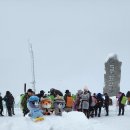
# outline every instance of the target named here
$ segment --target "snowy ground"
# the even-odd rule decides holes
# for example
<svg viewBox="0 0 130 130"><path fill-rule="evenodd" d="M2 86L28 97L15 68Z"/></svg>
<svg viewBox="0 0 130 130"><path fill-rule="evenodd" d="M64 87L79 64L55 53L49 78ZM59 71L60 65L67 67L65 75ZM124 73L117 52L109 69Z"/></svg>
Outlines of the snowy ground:
<svg viewBox="0 0 130 130"><path fill-rule="evenodd" d="M45 116L45 120L41 122L36 123L31 121L30 118L24 117L23 117L20 109L19 108L15 109L15 111L16 115L12 117L5 116L0 118L1 125L0 126L0 130L36 130L40 129L47 130L124 130L122 129L128 130L130 127L130 122L129 124L130 118L130 106L126 106L125 109L125 115L123 116L117 116L118 112L118 109L115 104L114 105L110 107L110 116L107 117L103 115L105 115L105 111L106 110L102 109L102 113L100 118L98 117L94 118L90 118L89 120L85 117L83 113L79 112L72 112L68 113L64 112L62 117L52 115L50 116Z"/></svg>

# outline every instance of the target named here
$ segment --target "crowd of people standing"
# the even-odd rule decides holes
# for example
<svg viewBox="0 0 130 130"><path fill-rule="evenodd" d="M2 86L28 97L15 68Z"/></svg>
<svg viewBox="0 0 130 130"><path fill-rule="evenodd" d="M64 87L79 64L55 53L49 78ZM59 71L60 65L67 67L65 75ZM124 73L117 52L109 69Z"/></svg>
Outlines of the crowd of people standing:
<svg viewBox="0 0 130 130"><path fill-rule="evenodd" d="M33 89L28 89L26 93L21 95L21 105L23 113L24 116L29 113L29 108L28 110L27 104L29 97L33 96L34 95L38 97L40 102L42 98L50 97L52 101L53 102L56 97L59 96L63 98L65 102L65 104L64 111L68 112L73 111L78 111L83 112L86 116L87 118L94 117L100 117L101 115L102 108L104 107L106 112L105 116L109 116L109 105L111 104L110 101L111 101L107 93L102 94L100 93L93 93L93 94L86 88L85 88L82 90L78 90L76 94L77 95L72 95L70 91L68 90L65 91L65 94L64 94L59 90L52 88L47 95L42 89L40 92L41 93L36 94L31 90ZM6 91L6 93L3 99L0 93L0 116L4 116L3 113L3 105L2 101L5 101L5 103L8 115L9 116L15 115L14 110L14 102L15 104L14 98L10 91ZM124 109L127 99L127 98L124 93L119 92L117 96L116 96L119 108L119 111L118 116L123 115L124 115Z"/></svg>

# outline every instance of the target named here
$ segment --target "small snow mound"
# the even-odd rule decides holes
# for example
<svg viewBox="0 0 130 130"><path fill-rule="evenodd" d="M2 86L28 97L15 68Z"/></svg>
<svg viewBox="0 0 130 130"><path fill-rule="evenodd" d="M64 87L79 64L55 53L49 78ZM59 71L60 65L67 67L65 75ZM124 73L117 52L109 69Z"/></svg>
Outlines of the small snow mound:
<svg viewBox="0 0 130 130"><path fill-rule="evenodd" d="M70 112L66 113L68 112L63 112L63 117L67 119L67 118L70 119L76 119L77 121L84 120L85 120L86 123L88 123L88 120L83 112L71 111L73 112ZM78 117L78 118L77 119L77 117Z"/></svg>
<svg viewBox="0 0 130 130"><path fill-rule="evenodd" d="M93 130L93 128L91 124L90 124L88 119L87 118L84 114L85 113L74 111L68 113L64 112L63 111L63 115L60 120L57 120L57 122L60 122L59 125L56 125L57 123L52 126L54 130Z"/></svg>

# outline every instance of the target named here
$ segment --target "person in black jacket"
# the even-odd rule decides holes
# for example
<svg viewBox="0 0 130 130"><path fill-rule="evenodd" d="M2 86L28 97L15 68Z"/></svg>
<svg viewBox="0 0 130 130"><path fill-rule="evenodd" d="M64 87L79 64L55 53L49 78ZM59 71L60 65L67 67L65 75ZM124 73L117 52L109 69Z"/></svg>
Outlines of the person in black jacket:
<svg viewBox="0 0 130 130"><path fill-rule="evenodd" d="M126 96L128 99L128 100L127 104L130 105L130 91L128 91L126 95Z"/></svg>
<svg viewBox="0 0 130 130"><path fill-rule="evenodd" d="M103 106L103 100L104 100L101 93L98 93L97 96L97 104L98 116L99 118L101 115L101 109Z"/></svg>
<svg viewBox="0 0 130 130"><path fill-rule="evenodd" d="M70 96L70 94L69 90L66 90L65 92L64 99L66 103L67 101L67 96Z"/></svg>
<svg viewBox="0 0 130 130"><path fill-rule="evenodd" d="M39 97L39 101L41 101L41 98L45 98L47 96L44 95L45 93L42 89L39 94L35 95Z"/></svg>
<svg viewBox="0 0 130 130"><path fill-rule="evenodd" d="M107 93L105 93L104 96L105 96L104 105L106 112L106 116L110 115L109 114L109 97Z"/></svg>
<svg viewBox="0 0 130 130"><path fill-rule="evenodd" d="M3 113L3 105L2 101L3 99L1 95L1 92L0 94L0 116L5 116L1 113Z"/></svg>
<svg viewBox="0 0 130 130"><path fill-rule="evenodd" d="M12 111L14 100L13 96L12 95L9 91L6 91L6 94L4 98L3 99L6 103L7 110L8 114L8 116L12 116Z"/></svg>
<svg viewBox="0 0 130 130"><path fill-rule="evenodd" d="M14 97L11 93L13 104L11 110L13 115L15 115L14 111L14 107L15 103Z"/></svg>

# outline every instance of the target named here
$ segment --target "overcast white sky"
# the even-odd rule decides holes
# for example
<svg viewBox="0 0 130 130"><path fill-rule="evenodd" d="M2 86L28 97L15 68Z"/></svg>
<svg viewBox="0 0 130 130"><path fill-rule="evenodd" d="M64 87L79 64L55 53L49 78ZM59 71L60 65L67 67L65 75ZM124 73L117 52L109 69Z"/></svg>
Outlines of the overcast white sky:
<svg viewBox="0 0 130 130"><path fill-rule="evenodd" d="M48 90L53 87L61 90L70 89L73 93L87 85L91 92L102 92L104 84L104 63L106 58L109 53L113 52L117 54L119 58L119 60L123 62L122 67L121 90L125 92L130 89L130 58L130 1L128 0L58 0L1 0L0 3L0 91L4 95L6 90L10 90L13 94L17 94L23 93L23 85L26 81L28 89L31 85L30 83L32 79L31 74L31 63L27 39L30 39L33 46L35 61L36 85L37 92L41 89Z"/></svg>

